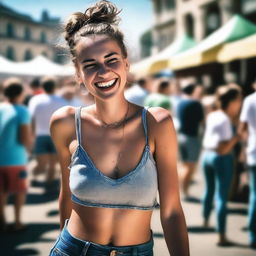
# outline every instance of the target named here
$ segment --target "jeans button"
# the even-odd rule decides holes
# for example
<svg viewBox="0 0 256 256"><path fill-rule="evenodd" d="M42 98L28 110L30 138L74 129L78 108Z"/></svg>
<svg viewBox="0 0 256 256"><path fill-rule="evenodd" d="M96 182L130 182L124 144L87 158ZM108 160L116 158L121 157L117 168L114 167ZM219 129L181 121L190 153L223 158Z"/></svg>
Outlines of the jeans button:
<svg viewBox="0 0 256 256"><path fill-rule="evenodd" d="M116 256L117 255L117 251L116 250L112 250L110 254L110 256Z"/></svg>

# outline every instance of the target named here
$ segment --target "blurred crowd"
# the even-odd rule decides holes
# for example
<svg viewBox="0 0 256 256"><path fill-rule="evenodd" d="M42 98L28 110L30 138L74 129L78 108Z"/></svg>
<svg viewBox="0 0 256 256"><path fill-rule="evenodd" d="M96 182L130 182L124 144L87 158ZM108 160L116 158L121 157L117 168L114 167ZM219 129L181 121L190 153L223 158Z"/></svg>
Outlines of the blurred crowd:
<svg viewBox="0 0 256 256"><path fill-rule="evenodd" d="M179 153L178 168L182 199L191 200L190 188L195 172L201 168L205 183L202 200L202 226L207 228L212 210L216 208L217 224L216 229L219 236L218 242L220 246L228 246L233 244L226 236L227 201L231 200L248 203L248 219L249 241L251 247L256 249L256 93L247 96L243 95L243 90L238 84L230 83L212 88L206 88L203 84L199 84L194 78L178 79L169 73L143 78L136 81L131 77L125 93L127 100L138 105L150 107L162 107L170 111L176 128ZM14 78L9 78L2 82L0 94L0 232L4 232L7 228L4 210L9 194L14 194L15 198L14 203L15 223L10 227L14 230L21 230L25 228L21 220L21 210L26 201L26 195L29 185L27 180L36 179L39 174L45 176L45 190L49 189L53 181L58 178L58 163L55 149L50 136L49 123L52 114L59 108L67 105L76 107L81 106L88 106L94 103L93 96L83 87L79 87L72 78L58 79L51 77L34 78L29 82ZM30 179L27 179L27 167L30 160L35 161ZM252 85L252 89L256 89L256 81Z"/></svg>

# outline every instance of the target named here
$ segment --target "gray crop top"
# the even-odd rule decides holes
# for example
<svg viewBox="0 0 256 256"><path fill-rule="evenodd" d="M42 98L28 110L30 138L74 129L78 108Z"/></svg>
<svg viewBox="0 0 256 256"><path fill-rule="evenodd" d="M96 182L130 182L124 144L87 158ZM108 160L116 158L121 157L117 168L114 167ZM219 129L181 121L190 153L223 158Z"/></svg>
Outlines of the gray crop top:
<svg viewBox="0 0 256 256"><path fill-rule="evenodd" d="M157 203L156 199L158 186L156 165L148 144L147 125L146 117L147 109L142 109L142 120L146 138L146 144L141 159L135 168L122 177L117 179L110 178L97 169L95 165L81 144L81 121L80 116L81 108L77 108L75 113L76 129L76 134L78 142L78 146L71 159L70 170L70 189L72 193L72 201L85 206L94 207L117 208L135 209L146 210L150 210L156 207Z"/></svg>

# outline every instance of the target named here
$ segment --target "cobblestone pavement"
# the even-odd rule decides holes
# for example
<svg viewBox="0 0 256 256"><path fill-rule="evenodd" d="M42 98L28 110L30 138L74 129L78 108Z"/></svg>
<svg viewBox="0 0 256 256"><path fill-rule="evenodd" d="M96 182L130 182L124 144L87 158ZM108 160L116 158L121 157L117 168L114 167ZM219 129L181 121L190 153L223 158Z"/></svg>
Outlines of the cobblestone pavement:
<svg viewBox="0 0 256 256"><path fill-rule="evenodd" d="M24 221L27 225L27 230L16 233L6 232L8 233L0 233L0 256L30 256L34 255L47 256L59 232L58 219L58 205L57 201L58 187L57 183L51 188L51 192L45 193L44 183L40 180L31 184L28 195L27 203L23 210L22 216ZM215 223L215 216L211 216L211 228L205 230L201 228L201 209L200 198L202 194L202 179L199 171L195 176L195 181L191 189L192 198L191 202L182 202L189 232L190 247L191 255L200 256L256 256L256 251L248 248L247 243L246 218L247 204L240 204L230 203L229 206L230 213L228 219L228 235L231 240L237 243L236 247L220 248L216 246L216 235L213 228ZM159 218L159 210L157 209L153 213L152 226L154 234L155 245L154 250L156 256L168 256L168 255ZM12 222L13 218L13 207L9 204L6 211L8 222Z"/></svg>

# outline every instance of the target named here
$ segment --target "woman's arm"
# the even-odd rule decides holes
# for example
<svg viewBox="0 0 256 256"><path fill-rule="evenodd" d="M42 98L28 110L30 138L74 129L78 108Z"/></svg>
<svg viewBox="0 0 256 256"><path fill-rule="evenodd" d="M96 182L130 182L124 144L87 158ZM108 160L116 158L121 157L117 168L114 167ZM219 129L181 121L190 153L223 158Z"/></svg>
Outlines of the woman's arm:
<svg viewBox="0 0 256 256"><path fill-rule="evenodd" d="M57 153L61 168L61 184L59 198L60 223L60 228L62 229L64 225L66 218L67 220L70 216L72 208L71 195L69 185L69 176L70 172L69 167L71 160L71 155L69 150L69 146L71 141L71 134L73 133L72 129L74 129L73 124L69 121L70 117L70 111L74 112L66 107L65 107L56 111L53 115L50 122L50 126L51 136L55 145ZM71 118L73 122L74 122L74 118Z"/></svg>
<svg viewBox="0 0 256 256"><path fill-rule="evenodd" d="M226 141L220 142L217 149L216 150L218 154L222 155L229 154L232 150L236 144L240 139L240 136L238 135L233 136L230 140Z"/></svg>
<svg viewBox="0 0 256 256"><path fill-rule="evenodd" d="M158 181L160 201L160 216L165 238L170 255L175 256L189 256L189 247L187 230L184 216L180 201L177 168L177 148L176 135L171 116L170 116L169 112L161 108L153 108L149 110L155 120L150 122L155 124L150 127L153 127L153 136L155 139L155 152L154 154L157 166L158 174Z"/></svg>

